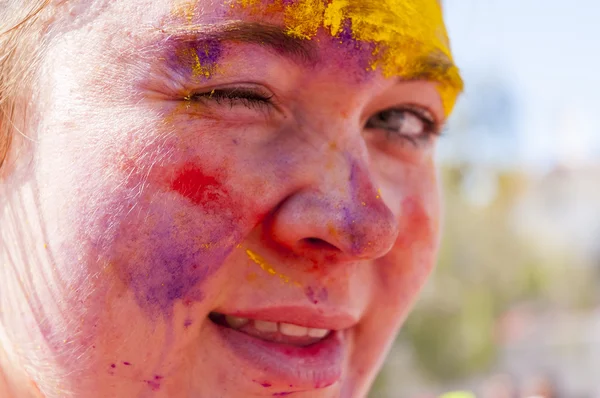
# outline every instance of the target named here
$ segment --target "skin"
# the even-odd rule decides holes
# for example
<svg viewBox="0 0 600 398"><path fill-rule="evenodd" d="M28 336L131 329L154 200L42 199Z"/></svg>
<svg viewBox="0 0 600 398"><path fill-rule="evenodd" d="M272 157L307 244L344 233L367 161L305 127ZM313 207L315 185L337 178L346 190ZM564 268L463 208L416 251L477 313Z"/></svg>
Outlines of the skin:
<svg viewBox="0 0 600 398"><path fill-rule="evenodd" d="M40 80L25 118L27 131L35 131L35 145L20 140L19 165L3 191L1 278L7 287L1 296L2 387L14 396L57 397L262 397L285 391L295 397L364 397L396 334L433 266L439 237L439 199L434 160L435 133L415 143L379 128L367 128L368 121L386 109L409 106L425 110L442 126L447 113L435 81L403 81L366 68L370 47L347 45L321 31L311 41L321 55L311 62L301 62L259 45L221 42L196 69L187 44L173 43L155 33L175 24L204 24L234 19L252 21L252 13L205 1L194 3L188 14L167 1L119 0L66 9L53 23L55 33L40 66ZM210 329L209 312L228 312L292 305L351 316L353 324L346 332L342 378L331 385L292 385L236 359ZM213 100L191 101L190 94L250 82L278 100L276 109ZM276 14L268 22L282 24Z"/></svg>

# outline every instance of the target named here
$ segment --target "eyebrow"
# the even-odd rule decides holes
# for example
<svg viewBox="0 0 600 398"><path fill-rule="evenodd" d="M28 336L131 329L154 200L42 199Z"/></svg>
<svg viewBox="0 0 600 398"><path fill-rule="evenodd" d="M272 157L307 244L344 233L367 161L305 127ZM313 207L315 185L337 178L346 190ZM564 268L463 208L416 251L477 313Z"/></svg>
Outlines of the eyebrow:
<svg viewBox="0 0 600 398"><path fill-rule="evenodd" d="M313 65L319 61L319 50L317 44L313 41L289 35L281 26L256 22L231 21L217 24L197 24L171 27L153 28L155 34L168 41L184 43L221 42L235 42L259 45L302 64ZM460 94L464 84L457 67L447 55L440 51L426 55L413 61L413 65L418 65L413 74L403 76L398 80L427 80L453 86Z"/></svg>
<svg viewBox="0 0 600 398"><path fill-rule="evenodd" d="M291 36L280 26L254 22L232 21L227 23L192 25L160 28L156 30L165 40L186 43L193 43L215 41L220 42L225 41L259 45L303 64L315 64L319 59L319 51L315 42Z"/></svg>
<svg viewBox="0 0 600 398"><path fill-rule="evenodd" d="M454 87L459 95L464 90L464 82L458 68L452 60L443 52L439 51L421 57L413 61L414 68L415 72L406 76L402 76L399 80L425 80L434 81Z"/></svg>

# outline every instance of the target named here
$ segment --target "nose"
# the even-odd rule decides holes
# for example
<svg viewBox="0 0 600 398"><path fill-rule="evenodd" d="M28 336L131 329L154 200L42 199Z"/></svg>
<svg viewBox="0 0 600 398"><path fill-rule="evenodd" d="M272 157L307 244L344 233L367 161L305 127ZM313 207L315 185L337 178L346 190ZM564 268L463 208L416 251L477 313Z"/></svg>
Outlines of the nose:
<svg viewBox="0 0 600 398"><path fill-rule="evenodd" d="M317 166L313 183L291 195L278 208L270 222L270 238L301 256L317 259L322 259L324 255L334 254L338 260L349 261L375 259L383 256L391 249L398 235L398 223L395 216L382 199L365 164L359 161L345 158L325 171Z"/></svg>

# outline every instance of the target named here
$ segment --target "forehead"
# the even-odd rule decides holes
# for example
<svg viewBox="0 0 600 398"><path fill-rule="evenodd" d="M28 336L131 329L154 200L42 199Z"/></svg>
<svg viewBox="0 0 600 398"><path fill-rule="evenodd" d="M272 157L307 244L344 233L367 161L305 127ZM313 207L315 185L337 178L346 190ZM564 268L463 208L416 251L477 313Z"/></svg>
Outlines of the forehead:
<svg viewBox="0 0 600 398"><path fill-rule="evenodd" d="M215 33L220 29L227 31L232 24L239 28L241 22L258 24L269 27L252 36L252 29L237 29L237 35L227 32L225 39L234 44L252 41L259 44L280 45L281 49L296 47L302 49L320 48L323 55L330 60L333 53L342 62L344 55L360 56L361 61L358 65L366 71L379 72L386 78L399 77L409 80L422 79L439 82L439 91L448 114L462 86L462 81L452 59L440 6L437 0L133 0L106 1L110 11L107 15L129 32L145 41L161 36L177 37L192 41L193 36L211 36L212 42L220 42L224 37ZM331 49L331 42L337 45L335 49ZM278 35L277 44L272 40ZM273 30L276 25L280 31ZM303 41L308 45L299 45Z"/></svg>
<svg viewBox="0 0 600 398"><path fill-rule="evenodd" d="M398 73L401 67L405 67L408 60L424 54L439 53L451 59L447 36L438 0L234 0L218 1L172 0L169 12L162 24L186 25L214 23L220 20L245 20L270 23L280 25L289 36L310 41L315 40L320 32L340 41L355 41L371 44L374 57L371 64L372 69L381 68L384 74L390 76Z"/></svg>

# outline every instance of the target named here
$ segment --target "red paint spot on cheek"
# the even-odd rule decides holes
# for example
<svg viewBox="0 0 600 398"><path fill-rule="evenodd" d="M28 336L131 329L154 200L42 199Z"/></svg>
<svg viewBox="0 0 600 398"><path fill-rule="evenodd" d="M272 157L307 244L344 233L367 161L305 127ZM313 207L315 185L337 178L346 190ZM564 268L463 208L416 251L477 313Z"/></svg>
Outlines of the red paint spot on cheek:
<svg viewBox="0 0 600 398"><path fill-rule="evenodd" d="M265 382L261 381L258 381L253 379L252 381L257 383L261 385L263 387L267 388L272 386L272 384L268 382L264 381Z"/></svg>
<svg viewBox="0 0 600 398"><path fill-rule="evenodd" d="M435 228L434 221L417 198L409 197L402 201L400 221L400 231L402 231L398 237L396 246L405 249L411 249L415 244L424 245L430 245L435 243Z"/></svg>
<svg viewBox="0 0 600 398"><path fill-rule="evenodd" d="M214 206L228 199L227 193L224 189L219 181L213 176L207 175L198 167L192 164L186 164L179 172L176 178L171 185L171 189L177 192L197 205L208 206Z"/></svg>

